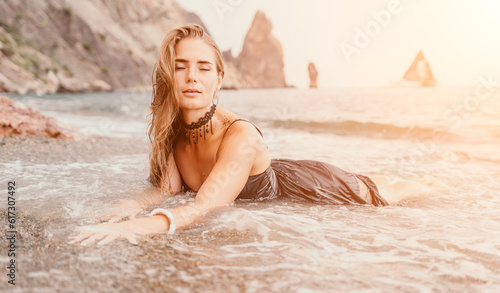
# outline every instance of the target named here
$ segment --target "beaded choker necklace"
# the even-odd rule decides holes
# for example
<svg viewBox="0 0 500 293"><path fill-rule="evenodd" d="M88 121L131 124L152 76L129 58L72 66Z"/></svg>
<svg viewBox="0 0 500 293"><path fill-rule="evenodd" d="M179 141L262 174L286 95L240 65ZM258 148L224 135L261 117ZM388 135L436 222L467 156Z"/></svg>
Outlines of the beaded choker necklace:
<svg viewBox="0 0 500 293"><path fill-rule="evenodd" d="M204 117L202 117L196 122L190 123L192 124L186 125L180 118L181 125L185 133L185 139L190 141L192 136L194 144L197 144L199 137L204 137L206 140L206 133L209 133L208 122L210 125L210 131L213 135L212 124L212 118L216 108L216 104L213 104L210 111L206 112Z"/></svg>

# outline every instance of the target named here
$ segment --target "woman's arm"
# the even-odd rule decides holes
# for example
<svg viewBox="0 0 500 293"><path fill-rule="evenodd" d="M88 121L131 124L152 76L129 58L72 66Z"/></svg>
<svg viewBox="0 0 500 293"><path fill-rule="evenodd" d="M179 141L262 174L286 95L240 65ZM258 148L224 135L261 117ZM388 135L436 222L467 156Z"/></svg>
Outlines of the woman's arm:
<svg viewBox="0 0 500 293"><path fill-rule="evenodd" d="M160 205L166 197L170 195L170 194L165 195L160 192L159 188L152 186L147 188L143 191L135 195L134 198L125 200L113 205L110 213L102 218L103 221L116 222L122 220L123 218L135 216L145 209L155 205ZM167 176L170 181L170 185L172 189L172 195L181 192L181 177L174 158L173 153L169 154Z"/></svg>
<svg viewBox="0 0 500 293"><path fill-rule="evenodd" d="M252 167L257 155L259 148L265 147L263 140L252 125L248 124L236 124L229 129L220 145L219 152L219 158L207 178L198 191L194 201L187 205L170 210L174 216L176 228L181 228L190 224L207 212L214 208L230 204L234 201L245 185L247 181Z"/></svg>
<svg viewBox="0 0 500 293"><path fill-rule="evenodd" d="M220 145L219 152L220 156L209 175L198 191L194 201L187 205L170 210L174 217L177 228L182 228L192 223L198 218L212 209L232 203L241 191L246 183L259 149L265 146L260 136L250 124L236 124L229 129ZM130 220L125 222L108 224L106 223L85 228L70 242L82 241L83 245L102 239L98 244L105 244L121 236L127 238L131 243L135 242L134 234L144 235L168 232L170 223L166 216L158 214L153 216Z"/></svg>

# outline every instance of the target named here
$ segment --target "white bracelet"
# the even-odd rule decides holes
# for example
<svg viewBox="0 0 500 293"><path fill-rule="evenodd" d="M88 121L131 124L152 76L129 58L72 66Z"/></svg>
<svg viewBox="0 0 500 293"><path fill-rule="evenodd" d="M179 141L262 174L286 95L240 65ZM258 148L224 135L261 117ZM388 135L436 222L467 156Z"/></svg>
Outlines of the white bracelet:
<svg viewBox="0 0 500 293"><path fill-rule="evenodd" d="M167 234L174 234L175 232L176 227L173 214L169 211L165 209L160 208L156 208L148 215L151 216L158 214L162 214L165 215L168 219L170 223L169 224L169 228L167 232Z"/></svg>

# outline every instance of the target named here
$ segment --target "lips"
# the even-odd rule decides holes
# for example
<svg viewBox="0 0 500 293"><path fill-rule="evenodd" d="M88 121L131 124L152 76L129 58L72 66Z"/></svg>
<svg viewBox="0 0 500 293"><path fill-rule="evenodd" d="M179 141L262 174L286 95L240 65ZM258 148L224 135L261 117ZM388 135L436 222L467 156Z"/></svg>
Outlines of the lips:
<svg viewBox="0 0 500 293"><path fill-rule="evenodd" d="M184 91L182 92L184 93L201 93L199 90L195 89L188 89Z"/></svg>

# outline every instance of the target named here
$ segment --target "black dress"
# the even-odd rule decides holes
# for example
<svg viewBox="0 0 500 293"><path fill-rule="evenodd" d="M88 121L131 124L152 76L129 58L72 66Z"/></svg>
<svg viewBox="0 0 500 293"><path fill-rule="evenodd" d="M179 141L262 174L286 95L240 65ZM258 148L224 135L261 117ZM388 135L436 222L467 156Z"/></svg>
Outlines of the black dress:
<svg viewBox="0 0 500 293"><path fill-rule="evenodd" d="M269 167L261 174L249 176L248 180L237 198L238 199L265 200L269 199L284 198L306 201L319 204L335 204L339 205L350 204L370 204L360 196L360 188L356 177L366 185L372 197L372 204L376 206L384 206L389 205L381 196L375 183L369 178L365 176L348 172L343 170L328 163L312 160L299 160L280 158L282 159L272 159ZM237 121L245 121L254 124L248 120L240 119L235 119L226 129L224 135L232 124ZM182 179L183 188L189 188ZM262 132L254 125L262 136Z"/></svg>

